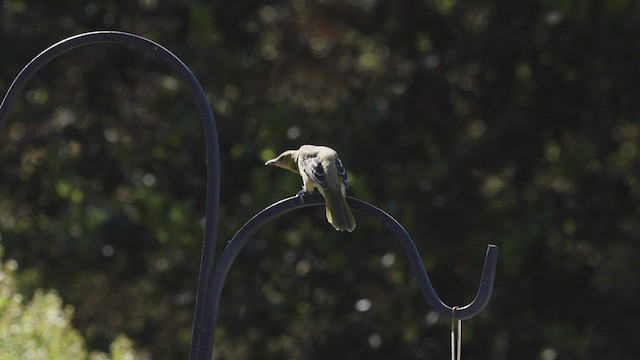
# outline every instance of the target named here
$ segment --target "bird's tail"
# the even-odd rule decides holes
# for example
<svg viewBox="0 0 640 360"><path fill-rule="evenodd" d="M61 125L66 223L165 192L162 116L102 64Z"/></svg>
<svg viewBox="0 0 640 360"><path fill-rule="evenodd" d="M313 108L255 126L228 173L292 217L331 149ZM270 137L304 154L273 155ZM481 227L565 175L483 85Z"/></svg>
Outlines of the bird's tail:
<svg viewBox="0 0 640 360"><path fill-rule="evenodd" d="M326 216L328 221L336 230L343 231L345 230L350 232L354 230L356 226L356 223L353 215L340 189L326 189L324 193L326 208Z"/></svg>

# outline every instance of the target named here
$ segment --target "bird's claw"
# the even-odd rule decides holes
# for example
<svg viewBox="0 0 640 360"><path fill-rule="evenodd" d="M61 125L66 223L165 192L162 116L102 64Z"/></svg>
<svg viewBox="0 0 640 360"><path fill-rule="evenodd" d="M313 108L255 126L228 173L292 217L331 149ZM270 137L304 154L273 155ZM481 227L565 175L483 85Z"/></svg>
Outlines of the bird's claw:
<svg viewBox="0 0 640 360"><path fill-rule="evenodd" d="M304 205L304 196L310 194L310 192L304 189L302 189L296 194L296 198L297 196Z"/></svg>

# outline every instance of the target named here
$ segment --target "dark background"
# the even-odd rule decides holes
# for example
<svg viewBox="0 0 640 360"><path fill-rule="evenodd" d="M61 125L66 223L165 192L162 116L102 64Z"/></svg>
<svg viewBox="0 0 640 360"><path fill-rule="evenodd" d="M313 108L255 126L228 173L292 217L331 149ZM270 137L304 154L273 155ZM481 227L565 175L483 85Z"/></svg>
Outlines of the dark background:
<svg viewBox="0 0 640 360"><path fill-rule="evenodd" d="M4 92L23 66L41 50L68 36L89 30L110 29L132 32L155 40L179 56L193 71L209 95L221 136L222 196L218 251L243 223L262 208L300 190L297 176L261 165L280 151L307 143L331 145L339 152L352 180L350 194L376 205L397 218L413 237L439 294L449 304L466 305L475 295L487 243L497 244L501 250L494 296L482 315L464 322L463 356L467 359L638 359L637 322L640 316L639 246L640 146L640 4L635 0L486 0L216 1L0 1L0 89ZM20 287L26 295L38 288L57 289L65 303L75 305L74 323L94 349L103 349L122 331L156 358L187 358L202 237L205 187L204 138L196 107L185 86L162 60L123 45L91 45L71 51L46 66L29 83L0 136L0 235L5 254L20 263ZM381 225L356 213L358 226L352 234L333 231L320 208L288 214L258 232L236 260L224 289L215 350L220 359L421 359L449 357L449 321L436 317L420 294L399 243Z"/></svg>

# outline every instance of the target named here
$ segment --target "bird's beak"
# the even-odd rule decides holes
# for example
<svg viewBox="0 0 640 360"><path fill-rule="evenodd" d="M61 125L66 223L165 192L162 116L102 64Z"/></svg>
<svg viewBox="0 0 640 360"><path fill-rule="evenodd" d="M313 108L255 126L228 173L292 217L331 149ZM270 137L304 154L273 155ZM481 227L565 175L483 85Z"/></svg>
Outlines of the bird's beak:
<svg viewBox="0 0 640 360"><path fill-rule="evenodd" d="M266 161L264 165L269 166L275 166L277 163L275 159L271 159L271 160Z"/></svg>

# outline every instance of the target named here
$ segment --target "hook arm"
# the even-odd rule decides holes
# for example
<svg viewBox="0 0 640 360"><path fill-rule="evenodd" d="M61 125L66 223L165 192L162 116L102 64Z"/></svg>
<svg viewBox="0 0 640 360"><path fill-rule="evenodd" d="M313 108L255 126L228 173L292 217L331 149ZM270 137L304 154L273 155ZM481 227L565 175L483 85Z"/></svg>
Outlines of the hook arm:
<svg viewBox="0 0 640 360"><path fill-rule="evenodd" d="M297 196L284 199L269 206L257 214L241 227L228 243L219 259L210 282L203 323L205 327L202 331L201 336L213 340L209 343L203 342L198 350L198 359L211 359L213 351L213 341L219 309L219 304L224 283L233 261L252 235L268 222L283 214L305 207L324 205L324 200L320 194L304 195L304 202ZM403 227L390 215L378 208L364 201L351 197L347 197L347 202L352 209L373 217L387 226L400 240L404 249L408 256L412 270L417 279L424 296L431 306L442 316L452 316L452 308L443 303L435 292L418 251L411 238ZM480 288L475 298L470 304L463 307L456 307L455 316L461 320L470 318L481 312L488 303L492 292L497 262L498 248L494 245L489 245L485 262Z"/></svg>
<svg viewBox="0 0 640 360"><path fill-rule="evenodd" d="M353 209L367 214L377 219L389 228L398 238L401 242L424 297L439 315L449 317L452 315L453 307L446 305L440 298L435 291L415 244L408 233L396 219L384 211L370 204L356 198L348 197L347 200L349 204ZM456 307L456 318L461 320L468 319L475 316L483 310L486 306L491 298L497 265L498 254L499 252L498 247L494 245L489 245L488 247L479 288L475 298L472 302L465 306L461 307Z"/></svg>

